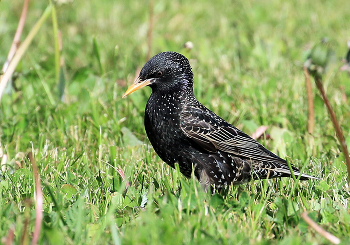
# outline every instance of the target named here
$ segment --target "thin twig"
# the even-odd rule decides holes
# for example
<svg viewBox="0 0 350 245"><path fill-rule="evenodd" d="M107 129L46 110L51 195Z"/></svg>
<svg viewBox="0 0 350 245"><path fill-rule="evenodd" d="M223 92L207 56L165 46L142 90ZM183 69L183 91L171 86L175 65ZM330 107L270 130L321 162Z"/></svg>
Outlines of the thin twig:
<svg viewBox="0 0 350 245"><path fill-rule="evenodd" d="M347 168L348 174L348 182L350 182L350 158L346 142L341 128L336 118L336 116L328 99L326 95L323 87L321 78L316 77L315 80L317 87L321 94L323 100L328 110L331 120L333 124L339 141L341 145L342 151L345 156L345 160Z"/></svg>
<svg viewBox="0 0 350 245"><path fill-rule="evenodd" d="M307 92L308 108L308 132L309 134L313 134L314 130L314 123L315 125L314 116L314 104L312 91L312 87L308 70L306 66L303 67L305 77L306 87Z"/></svg>
<svg viewBox="0 0 350 245"><path fill-rule="evenodd" d="M32 165L34 178L35 182L36 192L36 201L35 199L36 207L36 214L35 229L33 234L32 243L33 245L37 244L39 237L42 223L43 215L43 195L40 181L40 177L32 152L28 152L28 156Z"/></svg>
<svg viewBox="0 0 350 245"><path fill-rule="evenodd" d="M8 67L8 66L16 52L20 44L20 40L23 29L25 22L29 4L29 0L24 0L24 4L23 6L21 15L16 32L6 61L3 66L2 71L4 73L5 73Z"/></svg>
<svg viewBox="0 0 350 245"><path fill-rule="evenodd" d="M305 222L309 225L319 234L328 240L332 243L334 244L338 244L341 242L339 238L338 238L326 231L313 221L307 214L307 212L303 212L301 215L301 216Z"/></svg>
<svg viewBox="0 0 350 245"><path fill-rule="evenodd" d="M153 29L153 21L154 15L153 10L154 6L154 2L153 0L149 0L149 24L147 37L147 41L148 47L146 59L149 60L151 56L152 43Z"/></svg>

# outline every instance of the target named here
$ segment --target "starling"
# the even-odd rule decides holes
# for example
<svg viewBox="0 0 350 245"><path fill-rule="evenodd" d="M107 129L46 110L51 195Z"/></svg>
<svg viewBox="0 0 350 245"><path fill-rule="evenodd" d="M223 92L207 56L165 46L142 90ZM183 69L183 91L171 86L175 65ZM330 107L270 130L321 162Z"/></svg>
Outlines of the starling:
<svg viewBox="0 0 350 245"><path fill-rule="evenodd" d="M147 135L154 149L161 159L173 168L175 163L179 163L180 172L187 177L191 176L192 171L202 184L207 187L212 184L217 188L222 188L231 184L241 184L252 180L292 176L286 161L268 150L259 143L246 134L222 119L199 102L194 95L193 88L193 74L188 59L179 53L173 52L162 52L151 58L143 67L138 77L125 93L123 97L145 86L151 86L152 92L146 106L144 122ZM303 174L296 168L292 167L294 174L304 180L316 177Z"/></svg>

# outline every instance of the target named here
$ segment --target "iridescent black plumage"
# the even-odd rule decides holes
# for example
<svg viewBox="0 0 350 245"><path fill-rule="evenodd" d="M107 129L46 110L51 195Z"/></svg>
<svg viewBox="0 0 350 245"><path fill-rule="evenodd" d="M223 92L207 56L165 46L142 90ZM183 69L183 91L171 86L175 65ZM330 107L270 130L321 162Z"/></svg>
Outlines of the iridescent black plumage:
<svg viewBox="0 0 350 245"><path fill-rule="evenodd" d="M190 177L193 166L196 177L205 185L214 184L219 188L232 183L237 184L243 183L253 179L260 179L280 177L290 177L291 173L285 160L269 151L249 136L225 121L198 102L193 93L193 76L189 62L183 55L173 52L163 52L150 59L141 70L139 77L127 91L125 96L142 87L149 85L152 89L152 93L147 103L145 113L145 128L149 139L154 149L163 161L173 167L176 162L179 164L180 170L186 177ZM315 178L303 173L300 179ZM293 171L296 176L300 175L299 170L293 166Z"/></svg>

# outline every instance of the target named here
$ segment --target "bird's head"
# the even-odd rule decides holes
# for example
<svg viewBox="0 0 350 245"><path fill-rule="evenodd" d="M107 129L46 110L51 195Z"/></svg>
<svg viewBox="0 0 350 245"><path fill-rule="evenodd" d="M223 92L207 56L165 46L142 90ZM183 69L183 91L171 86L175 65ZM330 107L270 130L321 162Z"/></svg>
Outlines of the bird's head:
<svg viewBox="0 0 350 245"><path fill-rule="evenodd" d="M138 77L130 87L126 91L123 96L124 97L137 90L141 88L146 86L150 86L154 90L165 90L169 91L172 87L176 87L183 84L181 83L192 84L193 75L188 59L184 56L175 52L163 52L158 54L153 57L145 64L140 73Z"/></svg>

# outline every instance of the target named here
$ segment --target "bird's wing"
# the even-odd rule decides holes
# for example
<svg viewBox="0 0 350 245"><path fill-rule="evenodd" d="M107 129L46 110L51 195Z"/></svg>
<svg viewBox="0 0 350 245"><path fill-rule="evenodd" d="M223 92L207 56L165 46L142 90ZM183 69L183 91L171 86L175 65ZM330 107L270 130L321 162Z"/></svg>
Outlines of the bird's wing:
<svg viewBox="0 0 350 245"><path fill-rule="evenodd" d="M249 136L225 121L204 107L204 112L202 108L195 108L185 108L181 114L180 125L183 132L198 145L209 152L215 152L218 150L223 151L238 156L253 160L260 161L278 162L285 163L286 161L271 152Z"/></svg>

